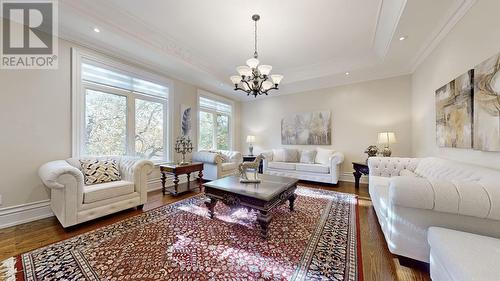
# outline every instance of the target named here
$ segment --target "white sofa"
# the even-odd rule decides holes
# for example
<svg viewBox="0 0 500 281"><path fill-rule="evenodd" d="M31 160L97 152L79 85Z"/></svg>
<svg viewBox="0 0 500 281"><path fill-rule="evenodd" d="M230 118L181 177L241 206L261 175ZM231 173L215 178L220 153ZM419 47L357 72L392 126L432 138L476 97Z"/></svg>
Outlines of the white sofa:
<svg viewBox="0 0 500 281"><path fill-rule="evenodd" d="M193 153L192 158L192 162L200 162L204 163L203 179L208 180L214 180L219 179L226 176L238 174L238 167L243 161L242 154L237 151L231 151L223 150L209 151L204 150Z"/></svg>
<svg viewBox="0 0 500 281"><path fill-rule="evenodd" d="M499 265L500 257L500 239L447 229L436 227L430 227L428 233L428 240L430 247L430 274L433 281L485 281L500 280L500 269Z"/></svg>
<svg viewBox="0 0 500 281"><path fill-rule="evenodd" d="M298 158L291 162L287 162L280 159L277 161L275 154L277 150L263 152L264 157L263 164L263 173L266 174L287 177L297 178L303 180L327 183L333 184L337 184L340 176L340 166L344 159L344 155L339 152L331 151L331 154L321 163L313 162L315 163L300 163L300 156L303 151L296 149L298 154Z"/></svg>
<svg viewBox="0 0 500 281"><path fill-rule="evenodd" d="M495 237L500 237L500 171L438 158L407 158L371 157L368 162L370 171L369 178L369 191L371 199L390 251L395 254L426 262L429 262L429 246L427 242L427 229L432 226L437 226Z"/></svg>
<svg viewBox="0 0 500 281"><path fill-rule="evenodd" d="M153 168L153 162L146 160L142 160L126 157L101 157L97 159L116 159L122 180L98 184L88 185L84 185L84 176L81 170L81 165L78 159L72 158L49 162L43 165L39 169L39 176L46 187L50 188L51 196L51 209L64 228L123 210L138 206L142 207L147 200L147 177L151 172Z"/></svg>

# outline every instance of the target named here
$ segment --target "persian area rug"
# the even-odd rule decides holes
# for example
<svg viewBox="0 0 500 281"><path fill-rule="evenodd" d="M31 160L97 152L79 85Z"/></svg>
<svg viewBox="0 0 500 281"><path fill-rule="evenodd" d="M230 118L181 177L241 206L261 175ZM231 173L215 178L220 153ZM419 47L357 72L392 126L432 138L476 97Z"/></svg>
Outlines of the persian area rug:
<svg viewBox="0 0 500 281"><path fill-rule="evenodd" d="M268 239L261 238L255 212L244 209L230 208L219 202L216 207L214 219L210 219L204 204L205 197L200 195L148 211L143 214L125 220L3 261L0 275L11 280L362 280L357 196L329 191L299 187L296 192L295 210L291 212L286 204L274 209Z"/></svg>

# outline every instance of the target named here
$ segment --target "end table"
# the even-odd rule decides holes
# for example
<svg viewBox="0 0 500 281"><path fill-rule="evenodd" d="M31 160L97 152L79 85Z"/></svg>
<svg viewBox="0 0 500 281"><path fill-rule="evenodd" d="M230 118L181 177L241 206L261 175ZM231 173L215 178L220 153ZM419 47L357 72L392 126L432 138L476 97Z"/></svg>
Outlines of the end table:
<svg viewBox="0 0 500 281"><path fill-rule="evenodd" d="M367 164L368 163L358 162L352 162L354 171L353 173L355 180L355 188L358 189L359 187L360 179L363 174L366 175L370 174L369 173L369 168Z"/></svg>
<svg viewBox="0 0 500 281"><path fill-rule="evenodd" d="M202 190L203 179L203 163L190 163L185 165L173 164L168 164L160 165L161 178L162 184L162 192L164 196L167 190L166 185L166 175L174 175L174 186L173 190L169 190L172 195L176 196L180 193L182 193L190 191L190 175L194 172L198 172L198 187L201 193ZM178 176L182 174L187 174L187 183L179 185L179 180ZM179 187L182 186L184 190L179 193Z"/></svg>

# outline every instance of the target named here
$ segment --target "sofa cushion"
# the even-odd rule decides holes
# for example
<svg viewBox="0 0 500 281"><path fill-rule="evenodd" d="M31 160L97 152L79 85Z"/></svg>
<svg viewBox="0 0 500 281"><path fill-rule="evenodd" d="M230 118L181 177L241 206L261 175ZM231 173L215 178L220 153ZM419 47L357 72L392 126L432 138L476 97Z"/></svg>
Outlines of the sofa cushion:
<svg viewBox="0 0 500 281"><path fill-rule="evenodd" d="M226 163L222 163L221 166L222 171L228 171L237 169L239 164L234 162L230 162Z"/></svg>
<svg viewBox="0 0 500 281"><path fill-rule="evenodd" d="M296 169L297 171L312 172L317 173L328 174L330 171L330 167L325 165L319 164L313 164L297 163L296 165Z"/></svg>
<svg viewBox="0 0 500 281"><path fill-rule="evenodd" d="M284 150L284 162L291 162L295 163L299 162L299 153L297 149L291 149L287 148L285 149Z"/></svg>
<svg viewBox="0 0 500 281"><path fill-rule="evenodd" d="M316 153L318 153L314 150L303 150L300 155L300 161L301 163L314 164L315 162Z"/></svg>
<svg viewBox="0 0 500 281"><path fill-rule="evenodd" d="M134 192L134 183L132 182L120 180L121 181L116 181L98 184L84 186L83 191L83 203L87 204L90 203L116 197L123 195L129 194Z"/></svg>
<svg viewBox="0 0 500 281"><path fill-rule="evenodd" d="M431 248L431 275L434 269L433 260L438 260L451 278L456 281L477 280L499 280L500 270L498 263L500 259L500 239L493 238L459 231L436 227L430 227L428 233L428 241Z"/></svg>
<svg viewBox="0 0 500 281"><path fill-rule="evenodd" d="M278 162L285 162L285 150L283 149L273 149L273 161Z"/></svg>
<svg viewBox="0 0 500 281"><path fill-rule="evenodd" d="M106 159L108 160L91 159L87 160L80 160L81 166L81 170L84 175L84 181L86 185L96 184L121 180L121 177L117 162L116 160Z"/></svg>
<svg viewBox="0 0 500 281"><path fill-rule="evenodd" d="M296 163L282 162L269 162L268 167L271 168L276 169L291 170L295 170L296 168Z"/></svg>
<svg viewBox="0 0 500 281"><path fill-rule="evenodd" d="M316 153L315 163L317 163L325 165L329 165L330 158L333 154L336 151L318 147L317 149L316 147L317 155Z"/></svg>

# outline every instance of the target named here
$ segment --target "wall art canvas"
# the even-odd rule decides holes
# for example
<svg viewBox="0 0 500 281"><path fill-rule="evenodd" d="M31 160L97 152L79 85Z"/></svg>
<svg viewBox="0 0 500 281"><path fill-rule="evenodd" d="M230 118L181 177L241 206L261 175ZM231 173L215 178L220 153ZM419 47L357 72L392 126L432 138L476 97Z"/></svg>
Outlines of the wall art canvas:
<svg viewBox="0 0 500 281"><path fill-rule="evenodd" d="M475 149L486 151L500 151L500 54L498 54L476 66L474 70L474 144Z"/></svg>
<svg viewBox="0 0 500 281"><path fill-rule="evenodd" d="M435 95L436 105L436 134L438 146L442 147L465 148L472 148L473 112L473 70L469 70L468 72L460 76L437 90Z"/></svg>
<svg viewBox="0 0 500 281"><path fill-rule="evenodd" d="M187 105L181 105L181 119L180 117L181 122L180 126L181 130L181 136L187 136L191 138L192 140L192 134L191 136L192 130L192 107Z"/></svg>
<svg viewBox="0 0 500 281"><path fill-rule="evenodd" d="M281 134L282 144L293 145L331 145L331 113L328 111L317 111L315 112L292 114L283 118L281 122Z"/></svg>

